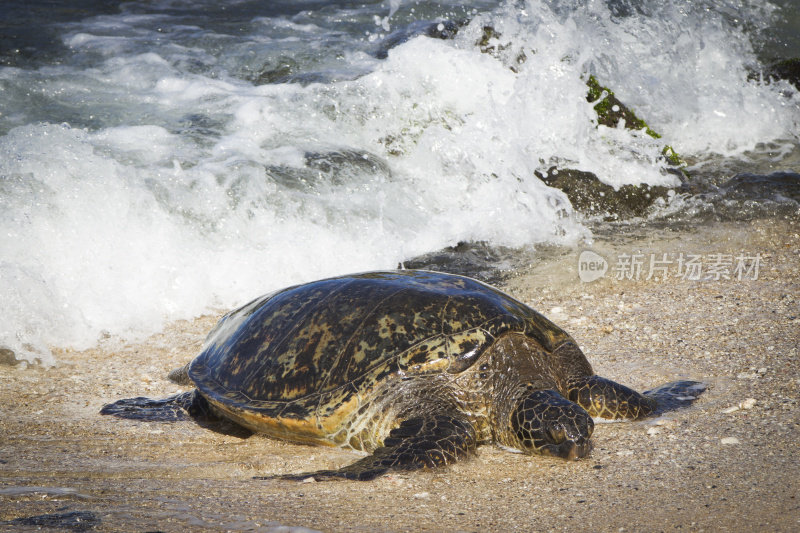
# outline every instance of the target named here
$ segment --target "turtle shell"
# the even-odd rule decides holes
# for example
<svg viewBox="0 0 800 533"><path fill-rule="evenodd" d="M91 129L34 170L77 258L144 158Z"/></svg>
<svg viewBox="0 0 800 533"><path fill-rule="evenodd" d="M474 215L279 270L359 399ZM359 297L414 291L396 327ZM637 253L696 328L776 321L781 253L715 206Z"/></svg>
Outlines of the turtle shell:
<svg viewBox="0 0 800 533"><path fill-rule="evenodd" d="M225 316L210 334L203 352L189 365L188 374L203 395L229 413L261 411L262 417L304 419L319 418L321 410L341 410L348 397L393 375L432 372L459 373L470 367L498 336L509 331L521 332L533 338L548 351L570 338L567 334L544 317L500 291L470 278L434 272L401 270L344 276L291 287L256 300Z"/></svg>

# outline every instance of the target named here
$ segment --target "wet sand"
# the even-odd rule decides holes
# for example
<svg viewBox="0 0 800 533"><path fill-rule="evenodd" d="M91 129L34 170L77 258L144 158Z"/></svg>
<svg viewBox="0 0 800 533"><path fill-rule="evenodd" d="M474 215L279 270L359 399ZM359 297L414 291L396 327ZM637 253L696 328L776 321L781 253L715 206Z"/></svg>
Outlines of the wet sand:
<svg viewBox="0 0 800 533"><path fill-rule="evenodd" d="M253 480L253 476L334 468L358 459L356 452L289 444L258 436L243 438L215 433L189 422L166 424L136 422L98 415L103 403L138 395L162 397L183 389L165 379L166 373L192 359L217 316L173 324L163 333L134 344L110 339L88 352L57 351L55 368L0 365L0 521L51 513L92 512L73 516L73 530L114 531L286 531L290 527L337 531L800 531L800 415L800 227L795 223L770 222L712 228L690 234L667 233L648 239L615 239L616 245L599 240L591 247L609 260L609 271L598 282L580 283L577 268L578 249L514 274L502 288L554 320L574 336L599 374L641 390L680 378L703 380L710 388L693 407L657 419L596 425L590 457L574 462L509 453L490 445L481 446L474 458L441 470L386 475L372 482L301 483ZM618 256L642 252L647 260L650 253L761 254L759 279L693 280L676 278L673 264L670 279L614 279ZM0 529L37 530L34 521L0 524Z"/></svg>

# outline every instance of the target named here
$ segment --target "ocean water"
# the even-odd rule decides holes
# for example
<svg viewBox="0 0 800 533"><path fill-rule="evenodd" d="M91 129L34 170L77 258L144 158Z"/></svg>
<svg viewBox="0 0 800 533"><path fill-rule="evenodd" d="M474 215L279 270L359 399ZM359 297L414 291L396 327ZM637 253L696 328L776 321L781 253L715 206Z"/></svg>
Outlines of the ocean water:
<svg viewBox="0 0 800 533"><path fill-rule="evenodd" d="M135 339L159 330L168 322L238 305L257 295L290 284L349 272L386 268L463 243L535 254L538 246L567 246L590 241L601 223L574 208L566 196L534 176L555 165L591 172L608 185L644 184L674 187L678 192L646 218L660 224L700 224L708 217L748 217L743 205L778 203L796 213L800 151L800 93L790 82L763 76L774 62L800 56L800 7L792 0L701 0L357 1L160 0L124 2L105 0L4 1L0 9L0 317L0 348L18 359L53 364L52 347L87 348L106 336ZM585 86L590 73L663 136L657 140L640 131L599 126ZM660 155L665 143L679 152L698 193L691 195ZM743 186L713 189L744 172ZM477 44L493 28L490 54ZM757 216L783 216L786 211L766 209Z"/></svg>

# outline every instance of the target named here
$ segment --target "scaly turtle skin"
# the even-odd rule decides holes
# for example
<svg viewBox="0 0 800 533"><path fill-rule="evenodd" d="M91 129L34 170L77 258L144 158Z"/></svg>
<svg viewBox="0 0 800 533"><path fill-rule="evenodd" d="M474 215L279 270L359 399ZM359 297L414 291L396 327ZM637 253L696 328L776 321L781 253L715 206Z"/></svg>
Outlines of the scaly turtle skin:
<svg viewBox="0 0 800 533"><path fill-rule="evenodd" d="M101 412L134 419L161 420L222 418L257 432L288 441L346 447L372 454L338 470L275 477L290 479L371 479L391 469L411 469L449 464L473 451L479 443L492 442L522 451L573 459L587 455L594 417L635 419L691 403L705 387L695 382L677 382L643 394L596 375L573 339L544 316L496 289L466 277L423 271L392 271L344 276L292 287L258 299L225 316L211 333L201 354L171 377L196 385L196 390L163 400L127 399L105 406Z"/></svg>

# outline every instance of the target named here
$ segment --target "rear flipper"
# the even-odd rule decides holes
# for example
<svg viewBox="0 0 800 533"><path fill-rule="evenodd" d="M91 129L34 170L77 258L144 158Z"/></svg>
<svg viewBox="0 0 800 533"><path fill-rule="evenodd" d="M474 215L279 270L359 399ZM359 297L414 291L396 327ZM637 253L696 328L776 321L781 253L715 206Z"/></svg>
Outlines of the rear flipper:
<svg viewBox="0 0 800 533"><path fill-rule="evenodd" d="M220 417L215 413L206 399L195 390L158 400L142 397L123 399L106 405L100 410L100 414L109 415L127 419L148 421L171 422L186 420L193 420L202 426L217 432L235 436L246 437L253 433L248 430Z"/></svg>
<svg viewBox="0 0 800 533"><path fill-rule="evenodd" d="M644 392L643 395L656 401L656 408L652 414L658 415L691 405L707 388L706 383L684 380L669 383L653 389Z"/></svg>
<svg viewBox="0 0 800 533"><path fill-rule="evenodd" d="M194 390L189 392L177 394L164 399L156 400L143 397L124 399L106 405L101 409L100 414L116 416L120 418L139 420L169 422L192 419L213 417L208 402Z"/></svg>
<svg viewBox="0 0 800 533"><path fill-rule="evenodd" d="M299 481L312 478L318 481L338 479L345 479L365 481L373 479L391 470L413 470L447 465L472 452L476 446L476 436L474 428L467 421L443 415L413 418L401 423L399 427L391 431L383 446L375 450L373 454L337 470L325 470L298 474L258 477L254 479L279 479Z"/></svg>
<svg viewBox="0 0 800 533"><path fill-rule="evenodd" d="M691 405L706 388L705 384L693 381L678 381L669 383L641 394L623 385L595 375L570 379L568 386L568 398L585 409L594 417L617 419L623 418L637 419L670 411Z"/></svg>

